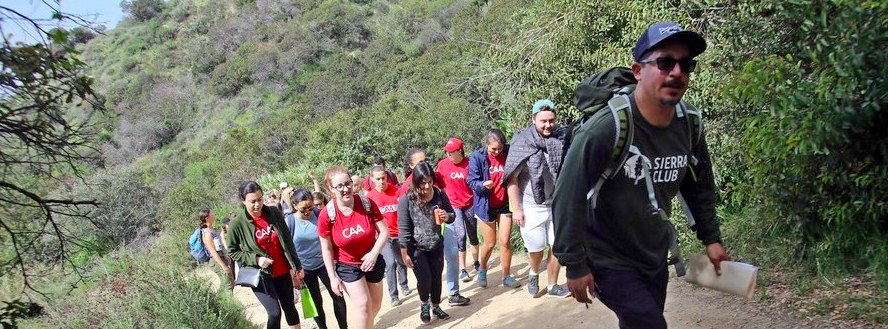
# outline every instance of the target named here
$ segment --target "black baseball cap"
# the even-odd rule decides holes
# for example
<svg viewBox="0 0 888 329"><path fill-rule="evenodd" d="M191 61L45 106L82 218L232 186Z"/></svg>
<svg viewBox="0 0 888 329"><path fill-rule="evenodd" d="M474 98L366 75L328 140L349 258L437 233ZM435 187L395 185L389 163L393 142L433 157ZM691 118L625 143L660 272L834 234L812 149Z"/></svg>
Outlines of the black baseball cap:
<svg viewBox="0 0 888 329"><path fill-rule="evenodd" d="M697 33L692 31L686 31L676 23L672 22L661 22L652 25L640 36L633 52L633 56L636 62L641 60L642 55L649 50L654 48L659 44L669 39L679 39L688 46L692 57L695 57L705 51L707 47L704 38Z"/></svg>

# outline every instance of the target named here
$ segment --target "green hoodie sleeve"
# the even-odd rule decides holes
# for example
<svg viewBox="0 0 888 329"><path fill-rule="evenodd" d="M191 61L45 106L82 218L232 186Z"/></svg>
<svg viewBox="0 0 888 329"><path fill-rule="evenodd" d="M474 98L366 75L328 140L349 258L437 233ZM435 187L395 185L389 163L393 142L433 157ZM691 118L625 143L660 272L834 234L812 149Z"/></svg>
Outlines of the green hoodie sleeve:
<svg viewBox="0 0 888 329"><path fill-rule="evenodd" d="M603 141L614 141L613 133L607 134L614 130L610 112L605 115L594 116L578 130L573 138L567 151L556 184L553 203L553 211L555 234L555 242L552 250L561 264L566 267L567 278L578 278L590 273L586 243L591 225L591 206L586 194L594 185L604 170L613 146Z"/></svg>
<svg viewBox="0 0 888 329"><path fill-rule="evenodd" d="M263 255L251 251L242 249L243 245L248 247L252 244L245 238L248 236L252 236L252 232L247 232L249 229L242 215L231 222L231 228L230 239L228 242L228 253L232 259L246 266L258 268L258 257Z"/></svg>
<svg viewBox="0 0 888 329"><path fill-rule="evenodd" d="M720 231L715 212L715 205L717 201L717 190L714 181L714 176L708 147L704 136L694 151L694 155L698 160L697 164L691 167L695 175L686 175L680 189L681 195L685 200L694 220L695 224L692 228L696 233L698 239L705 245L720 242Z"/></svg>

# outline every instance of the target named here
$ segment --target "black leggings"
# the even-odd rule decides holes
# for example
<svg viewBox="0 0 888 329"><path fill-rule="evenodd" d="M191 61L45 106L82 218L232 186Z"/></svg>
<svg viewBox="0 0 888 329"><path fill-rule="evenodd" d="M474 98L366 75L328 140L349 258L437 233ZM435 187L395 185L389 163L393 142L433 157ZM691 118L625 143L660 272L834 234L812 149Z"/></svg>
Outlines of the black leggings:
<svg viewBox="0 0 888 329"><path fill-rule="evenodd" d="M444 257L443 248L440 248L432 251L424 251L416 249L412 250L409 254L413 263L413 271L417 280L417 288L420 299L423 303L428 303L431 296L431 303L436 305L441 303L442 283L442 275L444 267Z"/></svg>
<svg viewBox="0 0 888 329"><path fill-rule="evenodd" d="M312 298L317 308L318 314L315 320L320 329L327 329L325 315L323 308L323 302L320 290L318 279L325 285L329 294L332 299L334 309L334 313L340 329L347 329L346 304L344 298L334 294L332 290L329 277L324 266L315 270L305 270L304 283L310 291Z"/></svg>
<svg viewBox="0 0 888 329"><path fill-rule="evenodd" d="M268 316L267 329L279 329L281 322L281 308L287 320L288 325L292 326L300 323L300 319L294 303L293 286L291 275L287 274L274 278L263 276L258 286L252 289L255 295L266 311Z"/></svg>

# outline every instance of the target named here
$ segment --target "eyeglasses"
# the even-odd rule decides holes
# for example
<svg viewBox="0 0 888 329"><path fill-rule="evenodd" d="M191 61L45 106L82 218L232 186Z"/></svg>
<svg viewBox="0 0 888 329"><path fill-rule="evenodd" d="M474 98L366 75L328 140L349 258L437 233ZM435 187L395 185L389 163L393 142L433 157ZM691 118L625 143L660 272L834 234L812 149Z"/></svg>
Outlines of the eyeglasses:
<svg viewBox="0 0 888 329"><path fill-rule="evenodd" d="M640 61L638 63L644 64L656 62L658 69L665 72L669 72L673 70L677 63L680 67L681 71L687 74L692 73L695 69L697 62L690 58L686 58L679 60L677 60L671 57L657 57L659 58Z"/></svg>
<svg viewBox="0 0 888 329"><path fill-rule="evenodd" d="M307 207L305 208L296 208L295 210L301 213L306 214L310 212L314 207Z"/></svg>
<svg viewBox="0 0 888 329"><path fill-rule="evenodd" d="M332 189L342 191L347 191L352 189L353 187L353 183L352 181L348 181L341 184L334 186L332 186Z"/></svg>

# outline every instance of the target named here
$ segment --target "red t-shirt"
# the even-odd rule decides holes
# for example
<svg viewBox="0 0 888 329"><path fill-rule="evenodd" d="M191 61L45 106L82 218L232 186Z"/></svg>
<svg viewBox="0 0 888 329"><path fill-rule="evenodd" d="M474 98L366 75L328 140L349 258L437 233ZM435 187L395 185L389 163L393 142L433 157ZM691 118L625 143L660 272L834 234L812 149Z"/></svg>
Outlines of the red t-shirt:
<svg viewBox="0 0 888 329"><path fill-rule="evenodd" d="M374 189L375 183L372 181L370 173L365 176L364 187L364 191L369 191ZM394 175L390 175L390 171L386 170L386 179L388 183L389 186L394 186L397 188L398 184L397 179L398 178L394 176L395 180L392 179Z"/></svg>
<svg viewBox="0 0 888 329"><path fill-rule="evenodd" d="M334 255L339 262L356 265L363 263L361 258L373 249L377 235L376 222L384 219L374 202L370 199L370 212L365 210L358 195L354 195L354 205L352 214L348 216L343 215L336 201L332 201L335 206L336 218L332 226L326 208L322 208L318 220L318 234L322 237L332 237L333 243Z"/></svg>
<svg viewBox="0 0 888 329"><path fill-rule="evenodd" d="M404 182L399 188L397 192L397 197L399 198L407 193L412 185L412 174L406 178Z"/></svg>
<svg viewBox="0 0 888 329"><path fill-rule="evenodd" d="M276 231L271 228L267 220L263 217L253 218L253 222L256 227L255 234L255 238L258 245L269 254L273 261L272 266L272 276L277 277L288 274L291 268L287 259L286 258Z"/></svg>
<svg viewBox="0 0 888 329"><path fill-rule="evenodd" d="M466 183L466 179L468 171L468 159L464 159L459 164L455 164L448 158L444 158L438 163L436 173L439 187L443 188L451 203L454 208L463 208L472 205L472 201L473 193Z"/></svg>
<svg viewBox="0 0 888 329"><path fill-rule="evenodd" d="M506 162L506 156L505 152L501 152L499 156L495 157L487 156L490 164L489 171L490 179L493 183L493 188L489 195L489 208L493 209L501 207L507 203L506 193L506 189L502 186L502 182L504 174L504 166Z"/></svg>
<svg viewBox="0 0 888 329"><path fill-rule="evenodd" d="M383 192L379 192L375 189L368 191L366 195L369 198L376 204L386 223L391 237L398 237L398 226L397 211L398 197L397 193L398 189L393 185L388 185L387 189Z"/></svg>

